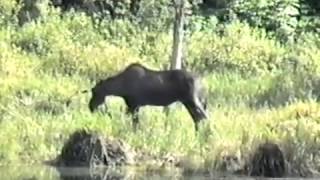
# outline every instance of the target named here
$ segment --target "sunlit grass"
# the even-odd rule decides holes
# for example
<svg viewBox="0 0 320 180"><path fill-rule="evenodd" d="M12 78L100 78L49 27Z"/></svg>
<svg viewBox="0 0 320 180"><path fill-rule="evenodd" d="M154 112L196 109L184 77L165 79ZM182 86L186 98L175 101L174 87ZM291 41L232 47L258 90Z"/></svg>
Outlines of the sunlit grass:
<svg viewBox="0 0 320 180"><path fill-rule="evenodd" d="M134 147L150 150L155 154L175 153L183 155L197 155L201 154L202 158L213 158L217 156L214 153L225 153L220 151L221 147L225 147L224 151L235 153L233 151L241 149L251 149L252 143L257 139L263 140L268 138L279 141L283 140L287 137L288 133L295 133L296 129L298 125L307 132L319 133L319 115L318 111L320 106L313 102L298 102L292 105L284 107L272 109L267 108L263 109L251 109L244 105L239 104L238 107L226 105L216 106L210 107L210 118L204 122L198 136L194 132L192 119L182 105L177 103L172 108L167 118L159 107L146 107L140 111L140 129L135 133L132 129L130 116L124 114L124 104L120 98L108 98L108 105L112 118L101 112L91 114L87 109L87 105L84 100L79 107L72 109L66 108L61 114L53 115L43 112L38 112L32 108L26 108L18 104L17 102L1 107L2 115L0 138L1 144L0 148L2 164L11 163L35 163L54 158L59 152L68 135L80 128L85 128L99 132L107 136L111 136L123 139Z"/></svg>

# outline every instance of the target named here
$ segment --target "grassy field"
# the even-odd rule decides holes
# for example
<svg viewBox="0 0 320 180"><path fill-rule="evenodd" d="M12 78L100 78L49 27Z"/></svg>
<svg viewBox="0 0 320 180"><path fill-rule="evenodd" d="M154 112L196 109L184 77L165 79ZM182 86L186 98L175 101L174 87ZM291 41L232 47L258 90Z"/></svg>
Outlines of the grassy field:
<svg viewBox="0 0 320 180"><path fill-rule="evenodd" d="M124 103L120 98L114 97L108 99L112 119L105 114L102 106L100 112L91 114L86 106L91 94L80 94L73 97L70 105L66 106L69 97L77 91L90 88L98 79L106 77L117 72L132 62L141 62L151 68L165 68L169 63L172 39L171 32L151 31L142 30L122 20L110 23L99 29L95 29L89 18L82 15L67 14L62 20L54 11L46 18L44 23L31 23L19 28L11 24L1 26L0 33L0 158L0 165L39 163L57 156L69 134L81 128L98 131L106 135L121 138L134 147L148 150L157 155L163 155L169 153L183 155L195 161L197 165L216 170L221 163L223 155L235 155L241 158L248 156L258 143L267 140L277 141L286 154L286 158L295 169L319 170L319 161L320 106L317 102L320 84L318 78L319 73L320 43L318 36L311 34L300 36L296 43L284 45L267 36L263 30L254 29L243 23L235 22L225 26L222 35L217 32L219 27L205 31L195 31L187 36L187 68L204 75L203 81L209 92L209 119L204 123L199 135L195 137L192 119L180 103L174 106L167 118L159 107L146 107L141 110L141 126L138 132L134 133L131 127L131 118L124 114Z"/></svg>

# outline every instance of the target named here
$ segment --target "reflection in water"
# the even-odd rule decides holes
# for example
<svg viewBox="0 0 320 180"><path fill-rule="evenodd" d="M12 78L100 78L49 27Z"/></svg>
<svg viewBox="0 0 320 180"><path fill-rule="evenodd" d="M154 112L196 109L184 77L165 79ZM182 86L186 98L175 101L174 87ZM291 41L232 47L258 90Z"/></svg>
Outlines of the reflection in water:
<svg viewBox="0 0 320 180"><path fill-rule="evenodd" d="M178 170L164 170L154 171L154 170L146 172L138 169L139 168L119 168L115 169L101 168L93 170L88 168L56 168L48 166L9 166L0 167L0 179L3 180L139 180L147 180L151 179L158 180L175 180L179 179L196 180L211 180L216 179L202 174L193 175L189 175L184 177L181 176L181 172Z"/></svg>
<svg viewBox="0 0 320 180"><path fill-rule="evenodd" d="M105 168L97 169L93 170L88 168L57 168L57 169L60 174L60 179L63 180L119 180L130 179L124 176L125 173L122 173L113 169L109 169Z"/></svg>
<svg viewBox="0 0 320 180"><path fill-rule="evenodd" d="M60 176L61 180L130 180L153 179L163 180L168 179L182 179L178 177L180 177L180 173L177 173L177 171L160 171L144 172L140 172L136 169L132 168L120 168L114 169L106 168L94 169L94 170L87 168L59 168L57 169L60 174ZM198 179L200 178L195 178Z"/></svg>
<svg viewBox="0 0 320 180"><path fill-rule="evenodd" d="M144 172L138 171L137 169L131 168L111 169L103 168L95 169L94 171L87 168L56 168L48 166L19 166L1 167L0 165L0 180L150 180L148 179L157 180L176 180L180 179L187 180L218 180L245 179L249 179L253 180L256 178L230 176L224 177L220 175L196 174L190 174L182 176L180 171L172 170L167 170ZM290 178L290 180L294 179L297 180L303 178ZM286 178L279 178L276 180L284 179Z"/></svg>

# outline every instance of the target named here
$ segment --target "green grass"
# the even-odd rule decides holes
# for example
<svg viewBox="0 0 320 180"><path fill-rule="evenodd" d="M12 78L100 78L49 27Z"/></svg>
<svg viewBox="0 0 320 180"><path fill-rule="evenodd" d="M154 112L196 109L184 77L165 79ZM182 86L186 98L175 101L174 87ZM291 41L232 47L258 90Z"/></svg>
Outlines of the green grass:
<svg viewBox="0 0 320 180"><path fill-rule="evenodd" d="M277 141L284 147L292 145L296 148L302 145L295 141L302 141L311 146L304 146L304 153L310 151L318 145L312 143L320 131L319 121L320 116L318 112L320 107L315 101L300 101L288 106L273 108L250 108L247 103L260 92L259 83L267 84L268 79L237 80L235 75L208 77L208 82L217 83L212 90L213 97L220 97L216 99L210 98L210 117L204 124L198 136L194 135L193 122L186 110L179 104L175 105L167 118L163 113L161 108L153 107L146 107L141 110L141 126L139 131L134 133L131 126L131 118L124 114L124 102L118 97L108 98L108 104L113 118L108 117L103 111L93 114L88 111L87 106L89 95L85 94L74 97L70 107L65 107L63 100L74 92L75 87L81 86L81 81L70 78L63 79L60 84L58 79L43 77L41 81L36 78L24 81L30 95L23 94L21 99L15 95L4 97L2 101L6 103L1 104L0 143L1 164L39 163L45 160L52 159L59 154L63 144L71 133L78 129L83 128L100 132L105 135L120 138L124 140L134 147L150 151L156 155L162 155L170 153L186 156L190 158L195 157L198 164L202 162L209 168L216 168L215 164L220 162L222 156L228 154L243 157L247 156L250 151L254 149L257 141L262 141L269 139ZM64 84L68 84L71 88L63 88ZM231 104L231 98L235 103ZM222 99L221 96L229 98ZM58 82L53 85L53 81ZM234 84L231 88L232 81Z"/></svg>
<svg viewBox="0 0 320 180"><path fill-rule="evenodd" d="M209 119L205 121L197 137L194 132L192 119L181 104L174 105L167 118L159 107L143 107L140 114L141 124L140 130L134 133L131 126L131 118L124 113L124 103L119 97L108 98L107 102L112 114L112 119L102 111L92 115L86 107L91 94L80 94L73 97L71 105L66 108L66 102L70 96L79 90L90 88L99 79L108 76L123 68L131 62L141 62L153 68L162 68L168 64L172 39L169 32L146 32L123 21L121 28L131 28L136 30L123 36L101 35L92 25L89 18L78 15L74 17L70 14L60 20L54 13L43 23L29 24L23 27L1 27L0 32L0 143L0 165L17 164L32 164L55 158L59 153L68 136L77 129L84 128L100 132L105 135L120 138L134 147L150 151L157 156L172 153L196 160L197 166L212 169L218 168L224 155L234 155L244 158L249 155L258 143L268 139L278 142L286 153L286 158L294 167L298 168L306 163L317 169L319 156L315 151L318 147L320 127L319 123L320 117L319 110L320 106L315 100L318 95L319 42L316 37L307 40L308 45L281 45L275 40L266 38L262 30L252 29L244 24L236 23L226 26L226 36L220 36L214 32L197 32L188 38L192 40L188 47L188 68L198 72L205 72L204 82L209 92ZM292 55L309 69L298 69L298 73L291 72L291 66L285 65ZM272 71L267 70L270 65Z"/></svg>

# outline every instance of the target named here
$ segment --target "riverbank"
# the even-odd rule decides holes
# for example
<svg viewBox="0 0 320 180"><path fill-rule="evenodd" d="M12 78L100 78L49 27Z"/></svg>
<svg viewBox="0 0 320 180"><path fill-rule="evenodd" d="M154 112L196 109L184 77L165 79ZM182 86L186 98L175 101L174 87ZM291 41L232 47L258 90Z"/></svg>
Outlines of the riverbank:
<svg viewBox="0 0 320 180"><path fill-rule="evenodd" d="M243 160L250 156L260 143L268 140L278 143L284 154L286 160L291 167L295 175L307 176L316 171L317 151L317 138L319 131L318 121L319 117L319 105L314 102L301 102L275 109L263 109L255 110L244 107L219 107L211 108L210 118L201 129L199 135L195 136L191 120L181 107L176 106L172 113L166 118L159 109L150 108L142 112L142 124L141 129L134 133L131 127L130 118L117 111L113 111L112 115L117 118L111 119L101 113L93 114L83 111L67 111L60 115L51 116L47 114L34 116L33 118L16 113L12 114L8 113L7 117L12 116L12 120L3 120L0 125L1 129L1 138L2 165L29 164L40 163L46 160L54 159L60 152L69 135L75 131L83 128L96 131L108 137L119 138L134 148L144 150L155 157L165 157L174 161L175 156L181 158L179 164L187 171L213 171L217 170L226 171L234 171L242 165ZM225 167L227 157L233 157L237 159L235 163ZM120 109L120 104L112 104L110 109ZM157 162L161 164L166 160Z"/></svg>

